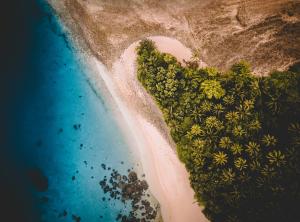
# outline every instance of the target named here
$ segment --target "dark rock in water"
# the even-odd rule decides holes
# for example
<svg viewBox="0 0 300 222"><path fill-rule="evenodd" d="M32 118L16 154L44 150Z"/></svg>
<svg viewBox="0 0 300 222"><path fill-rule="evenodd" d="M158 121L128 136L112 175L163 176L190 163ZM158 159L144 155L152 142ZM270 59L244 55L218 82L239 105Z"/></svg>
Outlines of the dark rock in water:
<svg viewBox="0 0 300 222"><path fill-rule="evenodd" d="M80 217L73 214L72 217L72 219L76 222L80 222L81 220L81 218Z"/></svg>
<svg viewBox="0 0 300 222"><path fill-rule="evenodd" d="M142 182L141 180L141 185L144 190L147 190L148 188L148 184L144 179Z"/></svg>
<svg viewBox="0 0 300 222"><path fill-rule="evenodd" d="M28 176L34 187L37 191L42 192L46 191L48 188L48 180L47 178L39 168L33 168L28 171Z"/></svg>
<svg viewBox="0 0 300 222"><path fill-rule="evenodd" d="M75 179L75 176L72 176L72 181L76 180Z"/></svg>
<svg viewBox="0 0 300 222"><path fill-rule="evenodd" d="M99 184L101 187L102 189L106 184L106 180L105 179L101 181L100 180Z"/></svg>
<svg viewBox="0 0 300 222"><path fill-rule="evenodd" d="M81 124L74 124L73 127L73 129L77 130L81 128Z"/></svg>
<svg viewBox="0 0 300 222"><path fill-rule="evenodd" d="M122 218L122 214L118 214L117 218L116 219L117 221L121 219Z"/></svg>
<svg viewBox="0 0 300 222"><path fill-rule="evenodd" d="M58 133L62 133L63 132L63 128L60 128L58 131Z"/></svg>
<svg viewBox="0 0 300 222"><path fill-rule="evenodd" d="M151 196L146 192L149 187L146 180L140 180L137 175L135 171L128 170L128 175L121 175L117 170L113 169L108 180L105 176L99 183L104 193L108 193L109 195L108 201L111 199L118 200L122 201L122 203L131 205L131 210L128 215L123 215L121 211L116 218L117 221L128 222L142 222L140 221L148 222L153 221L156 217L157 212L157 208L152 207L150 202L146 199ZM102 201L106 200L103 196Z"/></svg>
<svg viewBox="0 0 300 222"><path fill-rule="evenodd" d="M101 166L105 171L106 169L106 165L102 163Z"/></svg>
<svg viewBox="0 0 300 222"><path fill-rule="evenodd" d="M64 217L66 217L68 213L67 212L65 209L63 212L58 215L59 218Z"/></svg>
<svg viewBox="0 0 300 222"><path fill-rule="evenodd" d="M128 176L129 180L133 182L137 180L137 174L133 171L131 171Z"/></svg>
<svg viewBox="0 0 300 222"><path fill-rule="evenodd" d="M87 161L85 161L87 160L83 161L85 165L87 165Z"/></svg>

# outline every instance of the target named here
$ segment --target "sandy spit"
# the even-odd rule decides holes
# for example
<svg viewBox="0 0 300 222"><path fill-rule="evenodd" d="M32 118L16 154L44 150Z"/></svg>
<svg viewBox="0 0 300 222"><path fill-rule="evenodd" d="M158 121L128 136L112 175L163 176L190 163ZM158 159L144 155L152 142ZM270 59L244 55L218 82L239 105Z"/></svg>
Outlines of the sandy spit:
<svg viewBox="0 0 300 222"><path fill-rule="evenodd" d="M179 160L176 154L173 143L165 135L169 135L167 127L152 121L153 116L162 120L162 116L153 100L146 92L142 86L138 81L136 75L136 50L139 40L129 46L123 53L118 60L114 62L113 68L107 72L102 64L98 60L94 58L94 63L105 84L120 112L124 122L123 127L132 148L136 153L140 161L151 191L160 204L162 215L164 222L203 222L208 221L201 211L194 198L194 192L190 186L187 172L184 166ZM159 36L149 37L153 40L160 51L172 54L180 61L189 60L192 55L191 51L175 39ZM163 135L162 130L166 132Z"/></svg>

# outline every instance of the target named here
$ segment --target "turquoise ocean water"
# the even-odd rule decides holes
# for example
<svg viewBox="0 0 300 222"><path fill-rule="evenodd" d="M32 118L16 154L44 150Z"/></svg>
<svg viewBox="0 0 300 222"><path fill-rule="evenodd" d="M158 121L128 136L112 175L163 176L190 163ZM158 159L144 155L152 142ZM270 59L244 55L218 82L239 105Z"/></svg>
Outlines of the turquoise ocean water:
<svg viewBox="0 0 300 222"><path fill-rule="evenodd" d="M96 95L85 76L88 71L76 56L76 52L52 10L45 2L39 1L37 5L39 13L33 17L32 39L30 51L27 55L27 62L26 77L19 102L15 110L15 121L17 132L15 142L18 149L18 157L23 164L25 170L38 169L48 181L48 187L39 192L33 185L29 188L40 215L40 220L49 222L62 221L75 221L79 216L81 221L87 222L102 221L108 222L116 221L117 214L122 210L126 210L126 206L117 200L107 201L108 196L103 193L98 182L111 172L102 169L101 164L111 167L123 173L134 166L133 156L109 108L100 95ZM101 200L106 196L106 201Z"/></svg>

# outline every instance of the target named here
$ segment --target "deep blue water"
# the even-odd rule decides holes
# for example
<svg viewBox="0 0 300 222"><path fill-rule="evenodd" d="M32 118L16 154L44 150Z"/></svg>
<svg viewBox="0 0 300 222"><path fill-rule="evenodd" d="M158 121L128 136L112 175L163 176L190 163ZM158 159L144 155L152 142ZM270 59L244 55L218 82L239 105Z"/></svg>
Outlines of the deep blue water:
<svg viewBox="0 0 300 222"><path fill-rule="evenodd" d="M103 221L107 222L114 221L119 211L126 207L119 201L102 201L102 197L106 196L99 187L99 180L110 173L101 168L102 162L124 174L130 168L134 166L133 158L118 126L110 111L101 95L97 96L87 80L86 73L88 71L77 57L75 49L60 25L59 21L49 6L44 1L39 1L38 6L39 13L33 16L31 22L32 23L30 49L26 55L26 69L21 71L26 73L26 78L22 83L22 88L13 114L15 127L14 141L16 148L16 161L20 162L24 171L38 169L48 179L48 187L39 192L33 185L28 188L33 197L33 201L42 221L73 221L72 214L80 217L83 222ZM66 216L62 216L64 211L68 212Z"/></svg>

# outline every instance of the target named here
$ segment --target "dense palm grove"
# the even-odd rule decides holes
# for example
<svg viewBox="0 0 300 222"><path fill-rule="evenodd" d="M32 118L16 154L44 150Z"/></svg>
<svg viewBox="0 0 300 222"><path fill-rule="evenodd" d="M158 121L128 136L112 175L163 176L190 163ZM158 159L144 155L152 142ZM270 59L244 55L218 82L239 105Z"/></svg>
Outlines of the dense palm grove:
<svg viewBox="0 0 300 222"><path fill-rule="evenodd" d="M300 221L300 84L300 75L292 72L273 72L267 77L258 78L252 75L246 62L242 62L233 66L227 73L221 73L213 68L199 69L196 62L188 62L184 67L171 55L158 52L153 42L144 39L137 48L138 58L138 79L157 102L170 129L171 135L177 145L177 152L190 174L191 185L195 191L198 202L205 206L204 213L213 222L250 222Z"/></svg>

